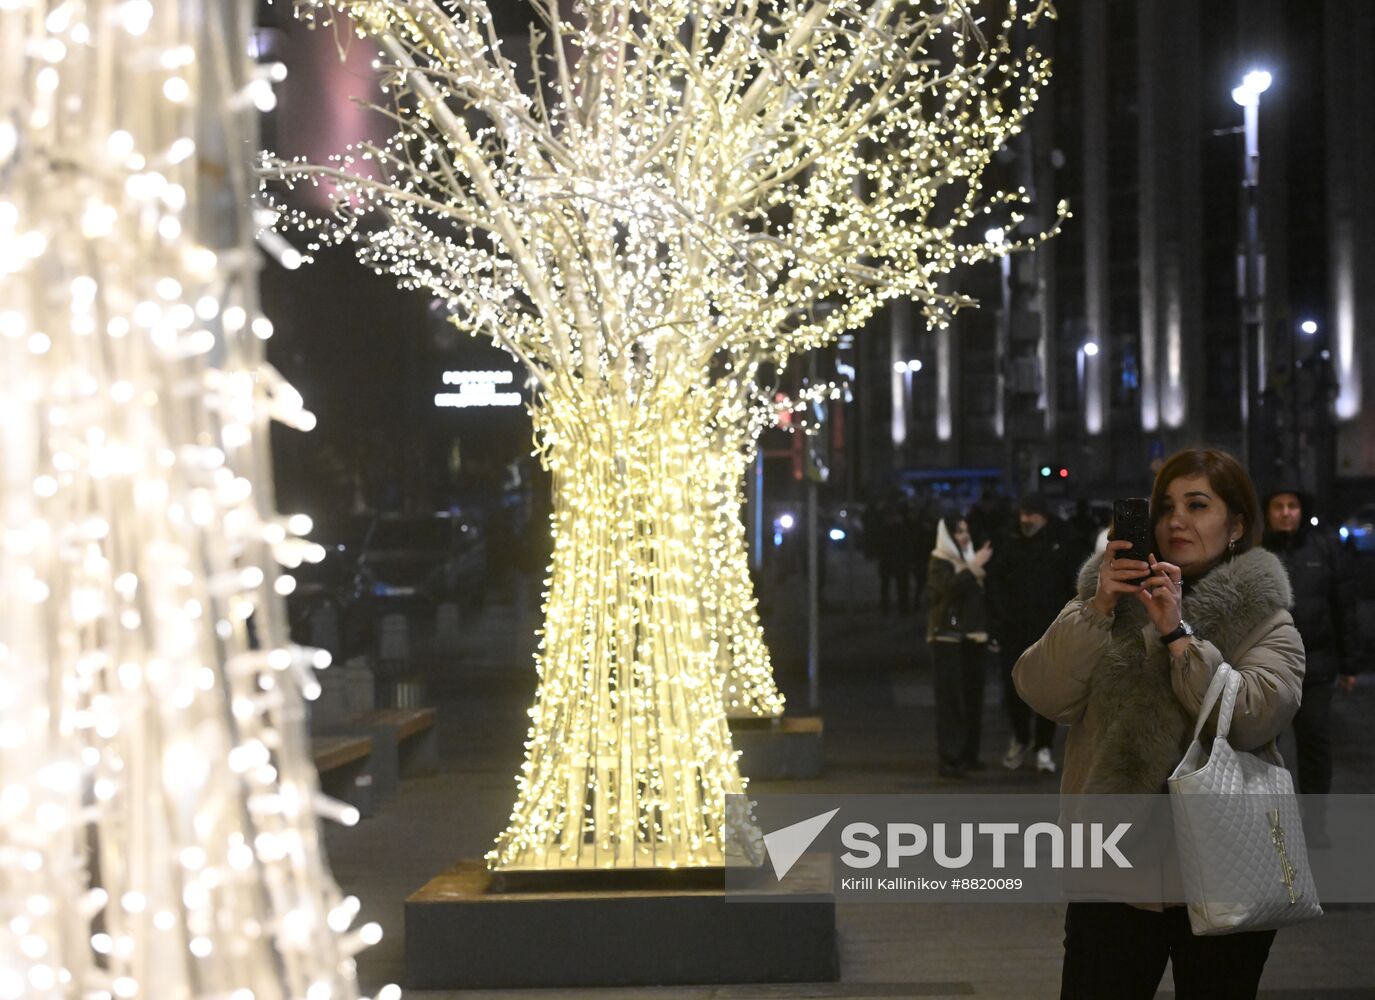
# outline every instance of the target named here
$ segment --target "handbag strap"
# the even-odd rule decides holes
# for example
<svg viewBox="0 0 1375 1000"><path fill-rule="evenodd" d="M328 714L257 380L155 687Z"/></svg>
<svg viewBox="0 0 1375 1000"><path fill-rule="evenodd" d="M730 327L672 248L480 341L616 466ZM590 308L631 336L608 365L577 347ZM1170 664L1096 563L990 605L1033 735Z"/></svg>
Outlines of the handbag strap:
<svg viewBox="0 0 1375 1000"><path fill-rule="evenodd" d="M1205 724L1220 696L1221 704L1216 731L1217 736L1226 737L1229 732L1235 704L1240 685L1240 676L1228 663L1223 662L1218 667L1203 698L1197 718L1193 737L1195 741L1199 739Z"/></svg>
<svg viewBox="0 0 1375 1000"><path fill-rule="evenodd" d="M1241 682L1240 674L1225 661L1218 668L1213 677L1202 701L1193 736L1195 742L1199 739L1203 728L1220 696L1221 702L1216 736L1228 737ZM1278 736L1253 753L1270 763L1280 767L1284 766L1283 759L1278 750Z"/></svg>

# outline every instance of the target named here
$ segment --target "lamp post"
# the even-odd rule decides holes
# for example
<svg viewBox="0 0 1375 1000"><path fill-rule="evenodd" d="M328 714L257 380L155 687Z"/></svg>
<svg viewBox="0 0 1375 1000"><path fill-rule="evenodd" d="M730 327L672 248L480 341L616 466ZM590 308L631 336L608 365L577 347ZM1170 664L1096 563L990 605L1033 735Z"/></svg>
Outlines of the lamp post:
<svg viewBox="0 0 1375 1000"><path fill-rule="evenodd" d="M1301 399L1307 357L1313 352L1312 342L1319 329L1317 321L1310 318L1299 322L1296 334L1291 332L1289 339L1290 355L1287 382L1289 408L1288 417L1288 434L1286 458L1289 472L1296 483L1307 488L1311 485L1305 475L1306 469L1305 455L1309 442L1303 414L1304 409Z"/></svg>
<svg viewBox="0 0 1375 1000"><path fill-rule="evenodd" d="M1252 449L1250 437L1251 396L1265 383L1266 357L1264 334L1264 274L1259 231L1259 113L1260 95L1268 89L1272 81L1271 73L1254 68L1246 74L1241 84L1232 90L1232 98L1244 111L1244 143L1242 197L1242 246L1239 259L1241 313L1242 323L1240 349L1240 404L1242 463L1249 468Z"/></svg>

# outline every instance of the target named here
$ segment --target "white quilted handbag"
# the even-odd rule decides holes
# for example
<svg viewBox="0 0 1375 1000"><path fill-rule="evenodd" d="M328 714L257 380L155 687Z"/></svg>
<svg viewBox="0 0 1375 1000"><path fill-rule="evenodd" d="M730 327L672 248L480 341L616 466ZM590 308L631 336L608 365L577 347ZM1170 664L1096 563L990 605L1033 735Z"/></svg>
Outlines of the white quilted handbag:
<svg viewBox="0 0 1375 1000"><path fill-rule="evenodd" d="M1219 667L1202 702L1191 746L1168 782L1180 868L1192 931L1197 935L1216 935L1278 928L1322 915L1312 877L1298 804L1291 777L1271 744L1262 750L1266 756L1236 751L1227 740L1241 678L1226 662ZM1220 695L1222 700L1211 750L1205 750L1199 736Z"/></svg>

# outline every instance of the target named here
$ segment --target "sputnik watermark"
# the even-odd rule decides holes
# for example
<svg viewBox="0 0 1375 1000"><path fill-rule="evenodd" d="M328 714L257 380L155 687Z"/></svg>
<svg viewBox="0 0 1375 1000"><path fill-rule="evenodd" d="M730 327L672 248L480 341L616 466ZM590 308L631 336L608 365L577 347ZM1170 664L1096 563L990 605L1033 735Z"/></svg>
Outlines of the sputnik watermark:
<svg viewBox="0 0 1375 1000"><path fill-rule="evenodd" d="M741 899L788 894L802 900L824 895L846 902L910 900L1060 902L1070 898L1155 903L1185 899L1174 841L1174 824L1168 795L1061 796L1053 794L768 795L728 797L726 893ZM1315 805L1333 846L1309 854L1315 878L1327 878L1324 899L1375 900L1375 862L1368 860L1368 830L1375 827L1375 796L1324 796ZM1195 805L1226 810L1234 804L1221 797ZM1270 838L1268 827L1255 835Z"/></svg>
<svg viewBox="0 0 1375 1000"><path fill-rule="evenodd" d="M951 852L950 824L938 822L927 826L911 823L888 823L884 832L872 823L856 822L845 825L840 839L849 850L840 857L847 867L865 869L884 863L891 868L900 867L902 859L922 856L930 846L932 859L944 869L966 869L976 861L976 836L989 838L989 862L997 871L1009 868L1008 840L1021 839L1021 867L1035 869L1043 859L1038 850L1038 839L1049 845L1049 868L1102 869L1108 860L1123 870L1134 867L1119 847L1119 842L1133 828L1130 822L1117 822L1108 833L1104 823L1070 823L1068 832L1055 822L1035 822L1024 828L1018 823L959 823L959 853ZM1066 840L1070 849L1066 859Z"/></svg>
<svg viewBox="0 0 1375 1000"><path fill-rule="evenodd" d="M1136 836L1137 811L1065 817L1057 795L959 796L787 796L733 797L728 803L727 842L736 845L736 864L727 868L727 890L804 894L828 891L845 900L919 895L934 899L958 899L971 892L999 894L1004 898L1061 899L1065 879L1108 872L1133 874L1138 865L1135 848L1144 846L1149 860L1152 838Z"/></svg>

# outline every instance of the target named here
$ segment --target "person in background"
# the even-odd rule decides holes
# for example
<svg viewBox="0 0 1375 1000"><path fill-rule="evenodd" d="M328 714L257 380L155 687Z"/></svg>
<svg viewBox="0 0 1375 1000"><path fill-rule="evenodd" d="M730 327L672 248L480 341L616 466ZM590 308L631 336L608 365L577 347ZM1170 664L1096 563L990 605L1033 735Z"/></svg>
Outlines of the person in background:
<svg viewBox="0 0 1375 1000"><path fill-rule="evenodd" d="M999 538L1013 519L1010 505L1006 497L1000 495L994 487L985 485L978 499L966 511L965 519L971 535L971 543L979 548L986 542Z"/></svg>
<svg viewBox="0 0 1375 1000"><path fill-rule="evenodd" d="M1145 563L1124 557L1129 541L1110 541L1101 558L1087 562L1079 575L1077 595L1014 667L1016 687L1035 710L1069 725L1060 794L1166 794L1168 778L1184 756L1204 694L1221 663L1230 663L1241 679L1229 741L1240 751L1254 751L1278 737L1296 713L1303 690L1304 649L1288 609L1293 596L1283 567L1273 554L1258 547L1262 516L1254 485L1236 458L1216 449L1188 449L1169 458L1157 473L1150 501L1154 551ZM1066 909L1061 1000L1145 1000L1154 997L1167 962L1171 963L1178 997L1254 999L1276 933L1272 930L1199 937L1192 933L1186 907L1153 903L1071 901Z"/></svg>
<svg viewBox="0 0 1375 1000"><path fill-rule="evenodd" d="M915 517L910 500L902 487L892 486L882 499L867 511L863 522L865 555L877 561L880 583L880 608L883 615L888 616L895 590L897 614L904 616L909 613L911 602L910 587L914 555Z"/></svg>
<svg viewBox="0 0 1375 1000"><path fill-rule="evenodd" d="M1003 674L1003 703L1014 733L1001 763L1009 770L1020 768L1029 751L1034 749L1036 771L1051 774L1057 770L1053 752L1056 722L1033 712L1014 687L1012 670L1022 653L1039 639L1067 601L1074 596L1077 571L1087 552L1067 525L1053 515L1047 499L1039 494L1026 494L1019 503L1017 530L997 546L997 555L988 565L987 592L992 637L997 641Z"/></svg>
<svg viewBox="0 0 1375 1000"><path fill-rule="evenodd" d="M1087 550L1093 547L1101 527L1098 520L1088 499L1082 497L1076 501L1075 511L1069 526L1079 535L1082 544Z"/></svg>
<svg viewBox="0 0 1375 1000"><path fill-rule="evenodd" d="M929 560L926 593L928 611L927 638L933 664L938 762L939 775L952 778L963 777L966 771L983 769L980 753L984 679L984 657L989 639L983 589L985 567L992 555L992 544L987 542L975 553L967 523L964 519L943 518L937 526L936 543Z"/></svg>
<svg viewBox="0 0 1375 1000"><path fill-rule="evenodd" d="M923 490L918 496L914 508L915 513L912 531L913 552L911 560L913 575L913 612L920 613L923 603L927 579L929 555L934 547L940 516L936 500Z"/></svg>
<svg viewBox="0 0 1375 1000"><path fill-rule="evenodd" d="M1287 570L1294 593L1293 618L1304 644L1306 663L1302 703L1292 723L1296 742L1298 791L1307 794L1325 794L1331 791L1332 763L1330 740L1330 712L1334 688L1352 691L1360 668L1356 594L1349 558L1335 541L1310 524L1311 505L1307 496L1297 488L1287 486L1270 490L1264 499L1266 526L1263 545L1277 555ZM1315 817L1310 843L1319 847L1326 838L1321 820Z"/></svg>

